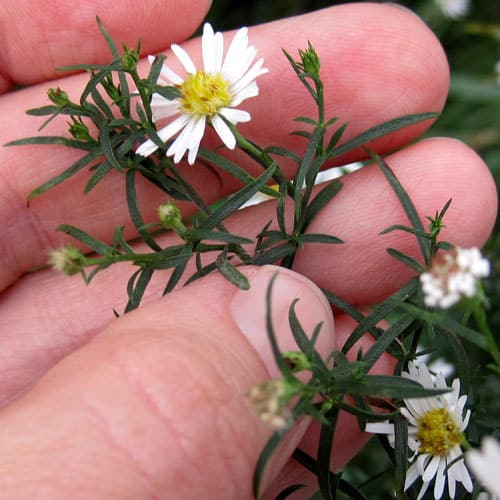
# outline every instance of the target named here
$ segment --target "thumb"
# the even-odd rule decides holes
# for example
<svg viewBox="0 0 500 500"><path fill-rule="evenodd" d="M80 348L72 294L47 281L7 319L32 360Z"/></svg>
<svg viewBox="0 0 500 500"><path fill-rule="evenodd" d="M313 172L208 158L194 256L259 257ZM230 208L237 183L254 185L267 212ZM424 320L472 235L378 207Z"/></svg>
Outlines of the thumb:
<svg viewBox="0 0 500 500"><path fill-rule="evenodd" d="M265 296L270 281L278 268L266 266L258 268L243 268L252 286L248 291L238 290L219 275L211 275L115 321L89 344L66 358L45 375L32 391L0 413L0 498L145 498L192 498L243 499L252 497L252 475L258 456L273 431L252 412L245 395L250 388L265 380L278 375L265 328L266 307ZM288 270L280 269L273 290L271 315L281 350L297 349L288 325L288 310L293 300L298 298L297 315L306 332L310 333L319 321L324 323L316 346L322 355L328 355L333 346L333 321L329 305L317 287L305 278ZM292 430L274 460L266 479L267 486L289 457L307 427L305 420Z"/></svg>

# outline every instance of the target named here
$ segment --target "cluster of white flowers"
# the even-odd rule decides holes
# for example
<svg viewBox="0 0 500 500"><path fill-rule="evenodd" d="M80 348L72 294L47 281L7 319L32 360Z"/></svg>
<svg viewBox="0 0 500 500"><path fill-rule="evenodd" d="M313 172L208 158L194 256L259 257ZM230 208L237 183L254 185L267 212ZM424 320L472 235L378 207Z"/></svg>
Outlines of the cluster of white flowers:
<svg viewBox="0 0 500 500"><path fill-rule="evenodd" d="M276 379L265 382L254 387L248 392L248 397L252 406L259 416L261 420L269 424L276 429L281 429L285 427L287 423L287 416L288 410L283 403L283 399L287 391L284 380Z"/></svg>
<svg viewBox="0 0 500 500"><path fill-rule="evenodd" d="M206 23L203 28L202 45L203 70L197 70L192 60L185 50L175 44L170 47L188 74L183 78L165 64L162 68L159 83L163 85L173 85L179 89L181 96L171 101L158 94L152 95L151 107L154 122L178 115L174 120L158 131L159 138L165 143L178 134L167 150L167 156L173 156L174 162L178 163L188 151L188 164L194 164L207 123L211 124L226 147L233 150L237 141L226 121L232 124L249 121L251 115L244 110L233 109L247 99L258 95L257 77L269 71L263 67L263 58L254 62L257 52L256 48L248 45L248 29L244 27L236 33L224 57L224 40L221 32L214 33L210 24ZM135 152L142 156L149 156L159 148L152 140L147 140ZM150 56L150 63L155 59Z"/></svg>
<svg viewBox="0 0 500 500"><path fill-rule="evenodd" d="M498 469L500 462L500 444L492 437L488 436L482 440L481 450L474 449L466 452L466 460L467 464L474 474L485 488L490 494L500 498L500 475Z"/></svg>
<svg viewBox="0 0 500 500"><path fill-rule="evenodd" d="M435 2L445 16L455 20L459 20L467 15L470 9L470 0L435 0Z"/></svg>
<svg viewBox="0 0 500 500"><path fill-rule="evenodd" d="M432 261L430 270L421 274L420 278L425 304L430 307L439 307L445 309L451 307L465 297L471 298L477 294L477 283L479 279L488 276L490 271L489 261L482 256L480 251L476 248L464 249L455 247L452 251L436 255Z"/></svg>
<svg viewBox="0 0 500 500"><path fill-rule="evenodd" d="M443 496L446 480L448 484L448 493L450 498L454 498L456 491L456 482L462 483L465 489L471 493L473 487L472 480L463 460L461 446L464 431L468 424L470 411L463 412L468 396L460 396L460 386L459 379L454 379L450 392L433 397L404 399L405 407L401 408L401 414L408 420L408 446L413 453L405 482L405 491L421 476L423 482L417 500L423 497L433 479L434 481L434 498L439 499ZM409 362L408 372L402 372L403 376L419 382L424 388L449 389L442 374L432 375L424 363ZM367 424L366 431L376 433L387 434L390 442L394 447L394 425L388 422Z"/></svg>

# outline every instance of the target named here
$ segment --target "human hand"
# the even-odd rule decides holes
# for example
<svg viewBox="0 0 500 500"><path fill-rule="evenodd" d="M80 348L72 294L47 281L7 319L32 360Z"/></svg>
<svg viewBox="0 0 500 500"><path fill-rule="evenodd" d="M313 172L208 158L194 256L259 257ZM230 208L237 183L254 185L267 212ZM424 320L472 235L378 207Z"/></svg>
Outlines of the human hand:
<svg viewBox="0 0 500 500"><path fill-rule="evenodd" d="M118 265L99 275L88 289L77 277L70 279L48 270L25 274L45 262L48 250L61 244L64 238L53 230L62 221L82 228L101 239L109 238L115 225L130 226L121 186L112 176L83 199L81 181L76 177L25 207L28 193L68 164L72 155L64 148L22 147L1 150L0 218L3 222L0 319L0 400L1 498L64 498L68 496L128 498L248 498L254 464L271 431L254 415L243 397L250 387L276 374L263 324L263 295L274 268L246 269L252 285L250 292L241 292L215 274L157 300L163 283L156 281L144 308L114 321L111 308L122 309L128 269ZM253 120L240 129L259 143L292 145L293 117L313 113L313 107L299 89L281 51L305 47L309 38L321 56L328 113L350 123L346 138L383 121L405 114L442 109L449 79L445 58L435 38L415 16L393 6L351 4L251 29L250 36L271 72L260 80L260 97L247 102ZM35 134L40 121L24 115L24 110L41 105L45 88L58 86L77 97L85 78L77 75L46 82L57 76L53 67L80 62L106 62L108 57L94 21L97 13L114 38L133 46L140 35L145 53L154 53L190 35L208 8L205 2L153 2L141 11L134 1L121 2L119 11L108 12L105 2L95 1L92 9L77 12L68 6L27 16L33 2L4 2L0 18L6 51L1 54L2 89L9 90L9 80L27 84L42 83L0 96L0 136L3 142ZM410 275L384 252L389 245L416 255L415 241L397 234L377 235L383 228L406 221L397 202L377 169L369 166L345 178L344 186L335 203L321 212L310 230L339 235L347 244L336 246L306 246L296 259L295 270L357 305L371 304L397 289ZM444 238L464 247L483 244L490 231L496 214L496 191L486 166L470 149L452 139L431 139L410 146L387 157L422 215L432 214L451 196L454 201L447 215ZM335 333L330 310L311 283L283 269L278 277L273 309L281 347L292 347L284 316L292 300L299 297L298 316L308 332L323 319L320 349L324 355L343 342L353 325L341 313L335 316ZM294 429L272 465L266 484L272 492L289 480L307 481L288 459L294 446L313 447L315 427L305 420ZM236 189L235 180L195 167L182 167L190 180L210 202ZM334 467L341 467L365 441L354 420L344 416L335 445ZM254 235L274 211L269 203L239 212L227 223L241 234ZM424 124L400 131L371 145L381 154L404 146L425 130ZM151 216L164 199L145 182L140 188L144 217ZM53 122L47 131L62 134L63 124ZM376 369L389 371L391 362L384 360ZM200 41L192 40L188 49L193 55ZM357 160L360 151L341 160Z"/></svg>

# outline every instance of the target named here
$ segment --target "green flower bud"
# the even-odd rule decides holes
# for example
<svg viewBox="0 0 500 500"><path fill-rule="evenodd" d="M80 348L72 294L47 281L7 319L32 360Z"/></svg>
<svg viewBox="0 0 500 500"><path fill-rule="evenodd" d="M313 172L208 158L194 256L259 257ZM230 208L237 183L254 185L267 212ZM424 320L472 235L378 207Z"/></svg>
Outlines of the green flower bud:
<svg viewBox="0 0 500 500"><path fill-rule="evenodd" d="M320 60L317 53L309 41L307 50L299 50L299 54L301 58L301 64L305 72L311 75L316 78L319 78L320 66Z"/></svg>
<svg viewBox="0 0 500 500"><path fill-rule="evenodd" d="M126 69L133 72L136 68L140 58L138 51L135 49L129 49L125 48L125 50L122 56L121 61L123 65Z"/></svg>
<svg viewBox="0 0 500 500"><path fill-rule="evenodd" d="M305 370L311 370L311 365L305 354L303 352L295 351L282 352L282 356L286 363L289 367L294 373Z"/></svg>
<svg viewBox="0 0 500 500"><path fill-rule="evenodd" d="M86 141L92 139L89 133L89 129L83 122L81 119L76 119L72 116L72 123L69 123L69 131L72 136L76 139Z"/></svg>
<svg viewBox="0 0 500 500"><path fill-rule="evenodd" d="M167 202L167 203L160 205L157 210L158 216L160 221L164 228L169 229L173 229L179 231L185 230L185 226L182 222L182 217L180 211L176 205L172 202Z"/></svg>
<svg viewBox="0 0 500 500"><path fill-rule="evenodd" d="M65 92L59 88L48 88L47 94L51 102L52 102L57 106L61 108L69 104L70 102L69 98L66 92Z"/></svg>
<svg viewBox="0 0 500 500"><path fill-rule="evenodd" d="M85 255L78 249L70 245L65 246L51 251L49 257L49 263L54 269L62 272L66 275L70 276L80 272L84 269L86 261Z"/></svg>

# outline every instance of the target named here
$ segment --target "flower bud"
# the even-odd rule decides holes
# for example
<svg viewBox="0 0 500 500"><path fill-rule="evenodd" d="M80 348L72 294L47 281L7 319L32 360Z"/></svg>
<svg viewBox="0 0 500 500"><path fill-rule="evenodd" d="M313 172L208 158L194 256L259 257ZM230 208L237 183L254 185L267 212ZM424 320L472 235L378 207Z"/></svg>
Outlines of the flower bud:
<svg viewBox="0 0 500 500"><path fill-rule="evenodd" d="M65 92L59 88L49 88L47 92L48 98L57 106L61 108L69 104L70 102L69 98L66 92Z"/></svg>
<svg viewBox="0 0 500 500"><path fill-rule="evenodd" d="M121 61L123 65L127 70L131 71L135 70L140 59L138 51L135 49L129 49L125 48L125 50L121 58Z"/></svg>
<svg viewBox="0 0 500 500"><path fill-rule="evenodd" d="M66 275L70 276L80 272L84 269L86 261L85 255L78 249L68 244L67 246L52 250L49 256L49 263L54 269L62 272Z"/></svg>
<svg viewBox="0 0 500 500"><path fill-rule="evenodd" d="M319 78L320 66L320 60L315 50L309 41L308 50L299 50L299 54L301 58L301 63L303 68L305 72L316 78Z"/></svg>
<svg viewBox="0 0 500 500"><path fill-rule="evenodd" d="M176 205L172 202L167 202L167 203L160 205L157 210L158 216L160 221L164 228L168 229L172 229L181 230L185 228L182 222L182 217L180 211Z"/></svg>

